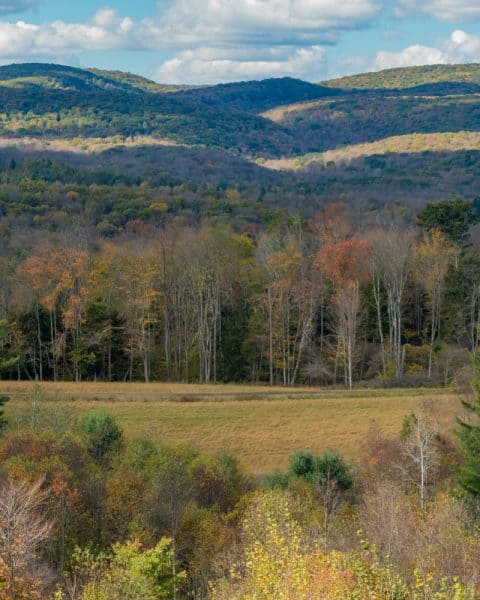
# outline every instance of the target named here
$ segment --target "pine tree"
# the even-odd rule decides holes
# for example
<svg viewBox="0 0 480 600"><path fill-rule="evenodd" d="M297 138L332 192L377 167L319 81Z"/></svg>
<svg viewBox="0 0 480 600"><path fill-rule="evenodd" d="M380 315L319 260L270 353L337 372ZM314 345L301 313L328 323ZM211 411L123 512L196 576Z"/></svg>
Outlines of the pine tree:
<svg viewBox="0 0 480 600"><path fill-rule="evenodd" d="M9 332L9 325L6 320L0 320L0 374L5 371L15 366L19 361L19 357L15 356L12 356L11 352L5 350L5 345Z"/></svg>
<svg viewBox="0 0 480 600"><path fill-rule="evenodd" d="M4 416L4 412L3 408L4 406L10 399L8 396L4 395L0 395L0 433L4 430L7 424L7 420Z"/></svg>
<svg viewBox="0 0 480 600"><path fill-rule="evenodd" d="M472 382L472 386L474 397L474 401L462 400L462 404L473 417L470 421L466 421L459 419L460 428L457 432L464 455L464 466L459 470L458 479L461 486L465 491L474 496L480 498L480 355L477 354L474 358L474 367L476 375Z"/></svg>

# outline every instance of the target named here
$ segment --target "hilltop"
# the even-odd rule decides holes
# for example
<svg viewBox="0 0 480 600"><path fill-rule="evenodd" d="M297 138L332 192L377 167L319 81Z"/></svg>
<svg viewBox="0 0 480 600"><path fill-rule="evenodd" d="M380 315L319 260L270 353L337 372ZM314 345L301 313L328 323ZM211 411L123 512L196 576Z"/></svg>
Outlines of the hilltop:
<svg viewBox="0 0 480 600"><path fill-rule="evenodd" d="M217 85L189 90L185 92L184 96L211 106L222 107L250 112L261 112L277 106L329 97L335 97L341 94L341 91L325 86L313 84L289 77L270 79L259 81L250 81Z"/></svg>
<svg viewBox="0 0 480 600"><path fill-rule="evenodd" d="M470 64L446 65L431 65L415 67L396 68L343 77L323 82L321 84L332 88L365 90L394 89L407 89L430 84L451 83L480 84L480 64Z"/></svg>

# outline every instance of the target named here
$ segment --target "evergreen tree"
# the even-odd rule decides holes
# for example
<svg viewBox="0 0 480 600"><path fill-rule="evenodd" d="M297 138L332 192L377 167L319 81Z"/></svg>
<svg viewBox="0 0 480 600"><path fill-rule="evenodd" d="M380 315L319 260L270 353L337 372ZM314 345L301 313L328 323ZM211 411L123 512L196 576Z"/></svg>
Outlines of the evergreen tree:
<svg viewBox="0 0 480 600"><path fill-rule="evenodd" d="M471 241L469 231L471 227L479 222L479 217L473 204L467 201L458 198L453 200L447 200L439 202L435 204L429 204L417 214L417 221L418 225L428 231L438 229L455 245L464 248L471 245Z"/></svg>
<svg viewBox="0 0 480 600"><path fill-rule="evenodd" d="M7 424L7 420L4 416L4 412L3 408L6 403L10 400L9 396L4 395L0 395L0 433L4 430Z"/></svg>
<svg viewBox="0 0 480 600"><path fill-rule="evenodd" d="M109 453L119 446L122 436L122 431L117 424L115 419L102 410L96 410L81 416L78 420L78 427L81 434L85 440L89 451L95 460L102 462Z"/></svg>
<svg viewBox="0 0 480 600"><path fill-rule="evenodd" d="M474 358L474 366L476 375L472 382L472 386L474 397L473 401L462 400L462 404L472 416L473 418L467 421L458 418L460 428L457 432L464 455L464 466L459 470L458 479L461 486L466 492L476 497L480 497L480 355L477 354Z"/></svg>
<svg viewBox="0 0 480 600"><path fill-rule="evenodd" d="M7 340L9 332L9 325L6 320L0 320L0 374L5 371L13 367L18 363L19 359L17 356L13 356L11 352L7 347Z"/></svg>

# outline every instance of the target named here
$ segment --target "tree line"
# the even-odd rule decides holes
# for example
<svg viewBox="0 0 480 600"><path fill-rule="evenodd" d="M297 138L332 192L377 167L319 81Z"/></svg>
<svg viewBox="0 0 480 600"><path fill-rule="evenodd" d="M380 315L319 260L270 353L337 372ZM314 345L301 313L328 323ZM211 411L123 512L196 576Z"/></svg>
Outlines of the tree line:
<svg viewBox="0 0 480 600"><path fill-rule="evenodd" d="M312 383L352 386L360 382L450 383L460 369L468 367L470 354L478 349L480 313L480 255L470 241L470 228L478 221L473 205L460 199L427 206L418 216L415 230L393 225L367 226L355 222L341 204L329 205L313 220L284 216L264 231L237 233L222 225L194 227L176 225L163 230L145 229L140 222L134 236L105 241L92 240L81 233L74 239L57 237L1 259L0 274L1 350L5 356L16 358L3 377L37 380L161 380L190 382L243 381L288 385Z"/></svg>

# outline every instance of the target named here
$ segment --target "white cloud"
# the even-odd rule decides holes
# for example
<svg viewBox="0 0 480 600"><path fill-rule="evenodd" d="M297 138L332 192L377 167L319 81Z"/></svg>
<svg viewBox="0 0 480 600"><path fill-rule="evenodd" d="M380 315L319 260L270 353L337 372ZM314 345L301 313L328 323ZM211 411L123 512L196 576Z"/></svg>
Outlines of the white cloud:
<svg viewBox="0 0 480 600"><path fill-rule="evenodd" d="M406 48L400 52L381 51L377 55L374 62L374 70L380 70L389 68L441 64L448 62L444 53L440 49L419 45L418 44Z"/></svg>
<svg viewBox="0 0 480 600"><path fill-rule="evenodd" d="M404 16L415 12L428 14L442 21L455 23L456 22L468 22L473 20L480 19L480 4L479 0L399 0L397 11L398 16Z"/></svg>
<svg viewBox="0 0 480 600"><path fill-rule="evenodd" d="M323 44L336 42L340 31L365 26L378 14L381 8L380 0L352 0L342 3L337 0L204 0L194 4L189 0L176 0L164 12L157 27L168 32L167 36L176 48L175 55L159 67L154 75L157 80L169 83L209 83L280 76L292 76L319 80L325 73Z"/></svg>
<svg viewBox="0 0 480 600"><path fill-rule="evenodd" d="M445 51L449 57L451 62L476 62L480 61L480 36L472 35L461 30L457 30L452 33L450 40L445 46Z"/></svg>
<svg viewBox="0 0 480 600"><path fill-rule="evenodd" d="M91 50L144 50L170 52L173 56L158 68L156 76L166 82L218 82L240 77L244 79L272 76L290 75L319 77L323 72L323 54L322 45L336 42L341 32L369 25L381 9L381 0L351 0L342 3L337 0L196 0L158 0L157 15L136 22L128 17L122 18L114 9L102 8L85 23L69 23L61 20L35 25L19 21L15 23L0 22L0 62L22 59L36 60L40 57L68 56ZM35 0L22 0L24 5Z"/></svg>
<svg viewBox="0 0 480 600"><path fill-rule="evenodd" d="M179 53L173 58L167 61L156 71L155 76L156 80L172 83L182 83L192 81L202 84L213 84L220 81L224 82L287 76L309 79L321 79L325 71L325 50L320 45L303 48L276 48L269 51L262 48L250 48L248 52L244 51L232 52L207 47L183 51Z"/></svg>
<svg viewBox="0 0 480 600"><path fill-rule="evenodd" d="M159 23L159 29L164 29L176 44L212 44L231 45L235 44L270 45L273 41L279 44L304 45L306 41L317 42L324 40L333 40L339 30L351 29L364 25L375 17L381 8L380 0L351 0L342 3L337 0L204 0L193 3L189 0L177 0L164 11Z"/></svg>
<svg viewBox="0 0 480 600"><path fill-rule="evenodd" d="M46 57L62 55L89 50L98 50L132 48L136 48L135 34L138 28L130 18L121 18L112 10L102 10L97 12L89 22L82 24L72 24L61 21L55 21L40 25L35 25L19 21L15 23L0 22L0 60L13 59L17 57L27 57L34 58L38 56Z"/></svg>
<svg viewBox="0 0 480 600"><path fill-rule="evenodd" d="M30 25L23 22L12 23L0 22L0 43L5 48L8 42L13 43L9 54L14 55L16 46L31 46L32 52L62 48L66 51L124 49L155 50L176 49L191 49L208 45L220 48L232 48L240 46L268 47L283 45L302 47L336 39L339 31L358 27L370 21L380 10L379 0L351 0L342 4L334 0L208 0L198 1L194 4L189 0L176 0L156 19L150 18L134 22L130 17L121 18L114 9L107 8L99 9L90 20L84 23L68 23L60 20L40 25Z"/></svg>
<svg viewBox="0 0 480 600"><path fill-rule="evenodd" d="M471 35L461 30L452 31L450 38L442 43L437 47L424 46L419 44L410 46L399 52L391 52L383 51L378 53L374 61L373 66L375 70L390 68L438 64L451 64L471 62L480 62L480 36Z"/></svg>

